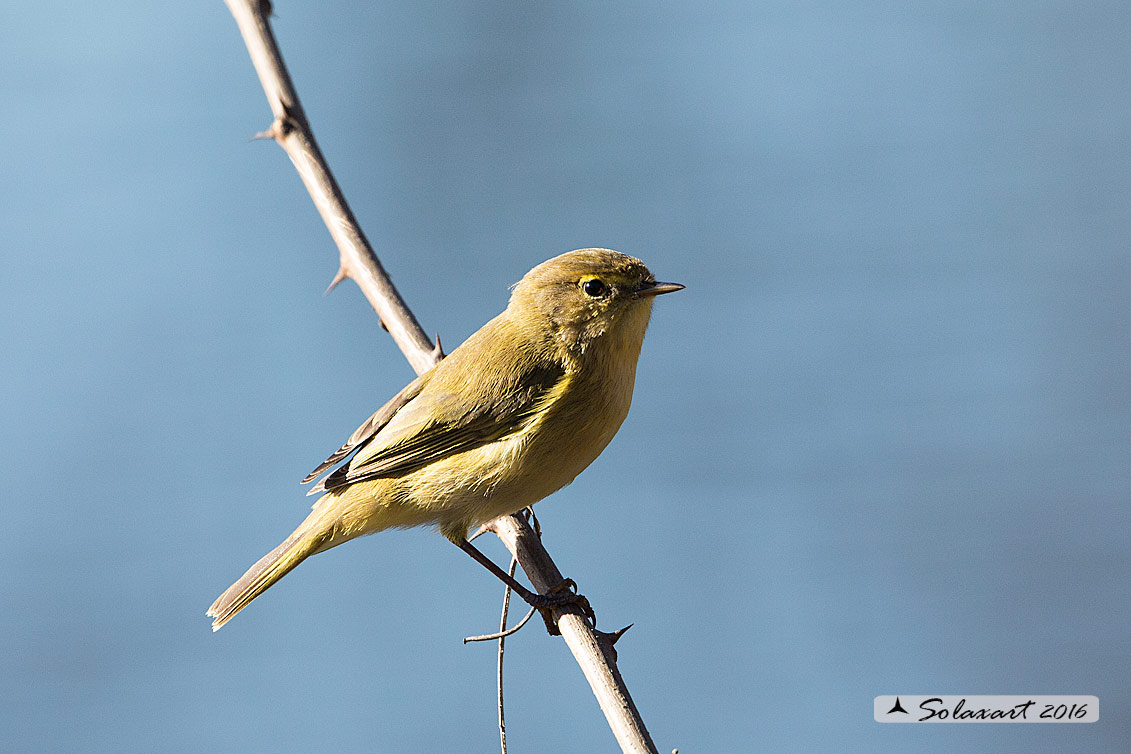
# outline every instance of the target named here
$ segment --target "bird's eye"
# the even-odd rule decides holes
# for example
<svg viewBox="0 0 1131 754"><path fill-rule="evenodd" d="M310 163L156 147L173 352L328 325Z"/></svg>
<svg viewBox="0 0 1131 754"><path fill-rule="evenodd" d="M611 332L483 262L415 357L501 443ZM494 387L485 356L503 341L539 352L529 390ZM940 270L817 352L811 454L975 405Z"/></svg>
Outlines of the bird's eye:
<svg viewBox="0 0 1131 754"><path fill-rule="evenodd" d="M604 296L608 290L607 286L599 279L594 278L586 280L582 284L582 289L586 295L594 298L598 298Z"/></svg>

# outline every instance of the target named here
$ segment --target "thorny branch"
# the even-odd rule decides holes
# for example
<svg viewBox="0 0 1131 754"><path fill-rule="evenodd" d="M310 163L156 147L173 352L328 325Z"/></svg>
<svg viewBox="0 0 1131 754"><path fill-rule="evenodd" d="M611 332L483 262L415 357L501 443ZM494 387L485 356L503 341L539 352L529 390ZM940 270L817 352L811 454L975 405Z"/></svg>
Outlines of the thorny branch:
<svg viewBox="0 0 1131 754"><path fill-rule="evenodd" d="M266 0L225 0L235 19L274 115L273 124L260 136L273 138L289 156L340 252L339 267L330 288L348 277L356 282L415 371L420 375L444 357L438 339L434 346L389 278L357 222L318 147L281 56L268 20L272 5ZM616 667L614 644L624 630L610 635L593 629L577 606L568 605L552 610L558 628L590 684L623 752L658 753ZM536 590L543 593L565 580L529 525L517 516L506 516L491 522L490 528L500 537L525 571Z"/></svg>

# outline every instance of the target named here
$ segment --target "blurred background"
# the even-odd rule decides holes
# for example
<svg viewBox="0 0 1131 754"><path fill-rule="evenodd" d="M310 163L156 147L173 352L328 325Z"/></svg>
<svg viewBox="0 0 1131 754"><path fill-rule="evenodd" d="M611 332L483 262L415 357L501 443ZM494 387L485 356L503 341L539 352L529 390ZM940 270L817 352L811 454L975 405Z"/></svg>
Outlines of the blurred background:
<svg viewBox="0 0 1131 754"><path fill-rule="evenodd" d="M636 624L619 645L622 669L661 752L1119 752L1131 736L1131 507L1131 137L1131 6L1124 2L739 2L715 3L277 2L276 33L322 147L379 255L422 323L451 349L506 305L508 286L539 261L575 247L609 246L643 258L661 279L686 283L687 291L659 300L639 367L634 409L619 436L585 475L538 507L548 549L596 606L602 629ZM338 255L283 151L248 137L270 125L270 113L232 18L214 3L10 4L0 11L2 318L0 465L7 482L0 537L0 750L15 752L496 751L494 645L460 641L496 628L502 589L483 569L431 531L388 532L311 559L215 636L203 612L215 596L302 520L310 502L297 482L413 374L351 282L324 298ZM566 647L534 623L507 643L507 726L512 752L615 751L614 740ZM1098 694L1102 720L1092 725L889 726L872 721L872 697L892 693Z"/></svg>

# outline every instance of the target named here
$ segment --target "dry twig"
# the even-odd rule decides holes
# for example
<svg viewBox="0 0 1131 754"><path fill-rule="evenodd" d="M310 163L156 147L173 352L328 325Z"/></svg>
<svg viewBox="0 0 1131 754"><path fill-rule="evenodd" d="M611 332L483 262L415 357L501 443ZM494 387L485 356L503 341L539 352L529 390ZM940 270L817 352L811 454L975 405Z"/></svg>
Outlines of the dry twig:
<svg viewBox="0 0 1131 754"><path fill-rule="evenodd" d="M272 9L268 0L225 0L235 18L275 118L269 128L260 136L273 138L289 156L340 251L339 267L330 288L348 277L356 282L415 371L421 374L444 357L438 339L434 346L396 289L371 248L321 154L283 61L267 19ZM569 605L552 610L557 627L585 674L623 752L657 753L616 666L613 644L622 632L606 634L593 629L577 606ZM562 576L530 526L518 516L507 516L492 522L491 529L504 541L539 592L544 592L563 582Z"/></svg>
<svg viewBox="0 0 1131 754"><path fill-rule="evenodd" d="M500 738L501 754L507 754L506 730L504 706L503 675L503 664L505 648L506 630L506 622L509 609L511 590L508 585L504 591L504 596L500 622L500 634L498 638L497 671L497 698L498 722ZM508 572L513 578L517 565L517 558L512 557ZM522 622L514 628L515 632L522 627ZM531 609L528 616L535 611Z"/></svg>

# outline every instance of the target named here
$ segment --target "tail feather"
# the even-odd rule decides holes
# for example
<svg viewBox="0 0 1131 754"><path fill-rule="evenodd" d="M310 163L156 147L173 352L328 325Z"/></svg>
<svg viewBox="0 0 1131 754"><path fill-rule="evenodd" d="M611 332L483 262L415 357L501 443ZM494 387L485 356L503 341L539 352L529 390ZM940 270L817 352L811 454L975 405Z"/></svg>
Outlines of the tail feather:
<svg viewBox="0 0 1131 754"><path fill-rule="evenodd" d="M320 550L326 542L327 536L301 528L256 563L237 581L218 597L205 614L214 618L212 628L215 632L262 593L306 559Z"/></svg>

